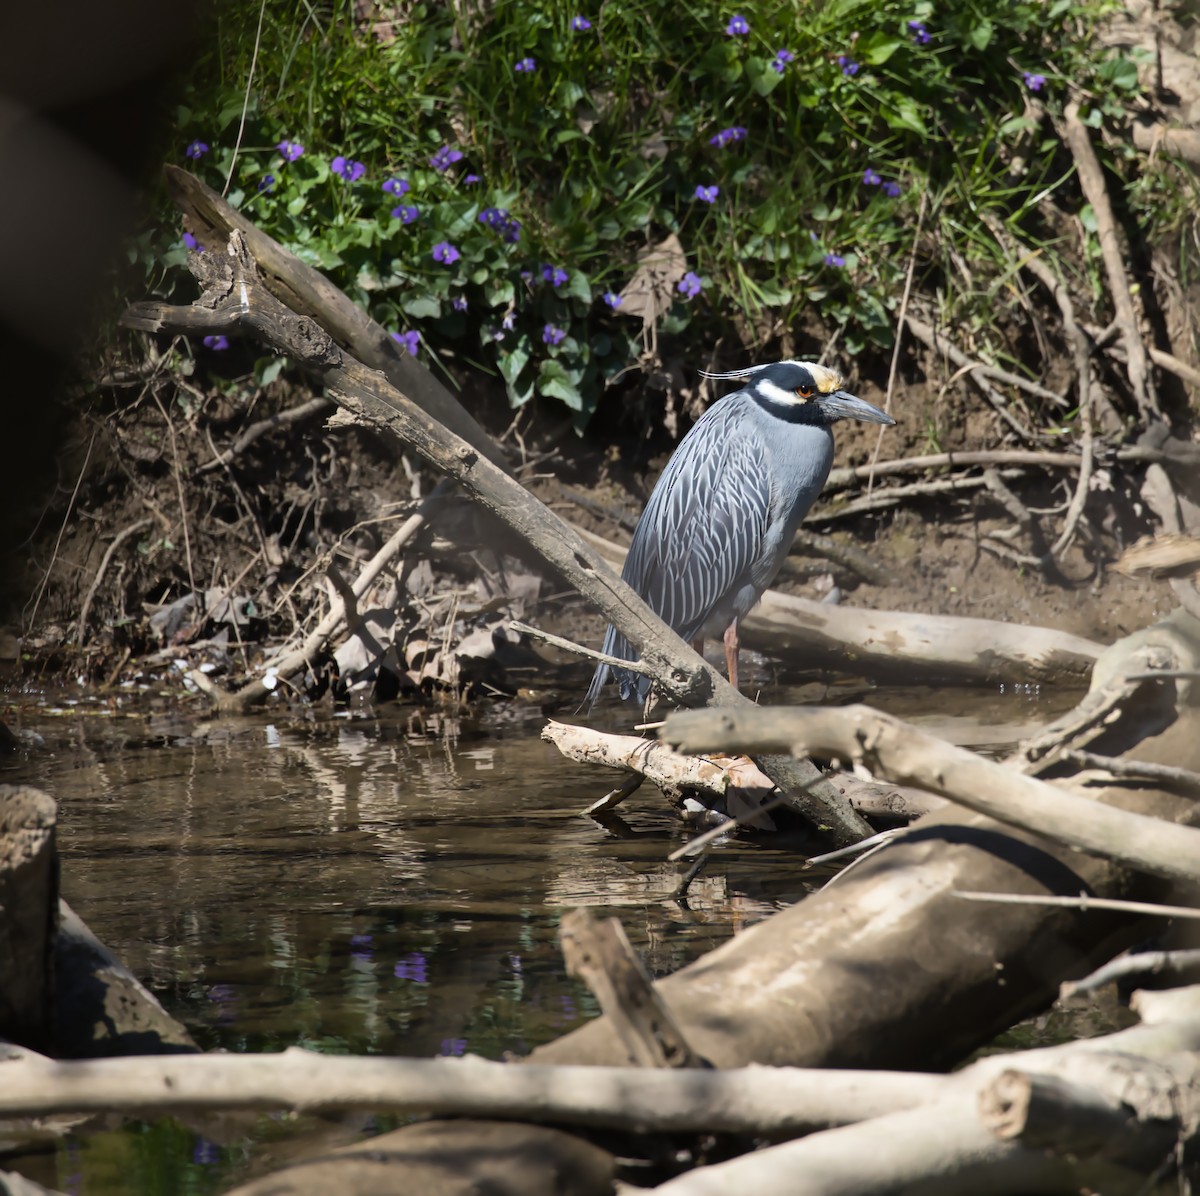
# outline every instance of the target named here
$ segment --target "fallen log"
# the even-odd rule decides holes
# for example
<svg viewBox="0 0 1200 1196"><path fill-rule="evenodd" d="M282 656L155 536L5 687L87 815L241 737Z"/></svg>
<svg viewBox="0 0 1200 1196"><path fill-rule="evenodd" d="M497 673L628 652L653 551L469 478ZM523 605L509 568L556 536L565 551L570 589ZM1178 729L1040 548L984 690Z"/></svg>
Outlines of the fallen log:
<svg viewBox="0 0 1200 1196"><path fill-rule="evenodd" d="M875 610L826 604L768 589L758 606L738 625L744 645L797 666L876 678L926 683L938 680L963 684L993 684L1008 682L1085 686L1094 663L1104 649L1101 644L1055 629L964 617ZM615 568L621 568L626 549L593 533L579 533Z"/></svg>

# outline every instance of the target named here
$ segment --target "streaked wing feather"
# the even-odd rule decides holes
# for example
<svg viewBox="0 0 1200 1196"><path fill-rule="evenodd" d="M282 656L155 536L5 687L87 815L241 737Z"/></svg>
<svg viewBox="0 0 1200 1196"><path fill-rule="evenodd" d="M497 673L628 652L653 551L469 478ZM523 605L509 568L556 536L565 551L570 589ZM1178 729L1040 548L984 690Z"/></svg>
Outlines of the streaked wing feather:
<svg viewBox="0 0 1200 1196"><path fill-rule="evenodd" d="M737 405L726 399L695 425L672 457L650 499L635 532L623 575L664 621L686 639L694 639L721 600L734 588L745 583L762 543L769 508L770 494L764 446L741 418Z"/></svg>

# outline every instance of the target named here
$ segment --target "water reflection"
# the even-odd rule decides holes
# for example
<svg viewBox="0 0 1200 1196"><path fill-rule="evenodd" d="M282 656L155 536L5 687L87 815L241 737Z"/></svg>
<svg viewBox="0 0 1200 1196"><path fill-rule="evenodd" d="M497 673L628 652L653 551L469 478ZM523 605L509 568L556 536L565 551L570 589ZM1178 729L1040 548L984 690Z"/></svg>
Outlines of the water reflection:
<svg viewBox="0 0 1200 1196"><path fill-rule="evenodd" d="M207 1049L274 1050L297 1044L332 1052L440 1055L522 1053L597 1014L590 993L564 975L555 933L562 911L582 904L617 914L654 973L668 973L802 894L809 883L789 853L763 844L729 843L693 884L686 909L672 899L684 868L665 861L685 832L650 785L626 802L619 834L577 814L612 783L609 771L566 763L539 739L541 714L512 708L478 724L394 709L369 718L264 715L257 719L188 720L177 713L131 714L110 705L101 717L78 705L56 718L28 714L13 721L45 736L45 750L0 762L0 780L38 784L59 801L64 895ZM302 1139L311 1146L314 1119L265 1118L225 1140L169 1122L66 1139L50 1173L29 1170L41 1182L94 1196L120 1192L217 1191L266 1161L263 1145ZM366 1120L343 1132L364 1133Z"/></svg>

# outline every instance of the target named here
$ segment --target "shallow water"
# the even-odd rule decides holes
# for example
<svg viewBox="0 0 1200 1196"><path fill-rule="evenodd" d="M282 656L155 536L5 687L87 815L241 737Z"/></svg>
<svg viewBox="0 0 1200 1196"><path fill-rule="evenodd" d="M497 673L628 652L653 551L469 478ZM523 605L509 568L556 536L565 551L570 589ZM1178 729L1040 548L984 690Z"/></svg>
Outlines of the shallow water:
<svg viewBox="0 0 1200 1196"><path fill-rule="evenodd" d="M328 1052L412 1055L523 1053L597 1014L588 990L565 976L555 936L560 913L579 904L617 915L655 975L675 970L743 928L801 897L821 879L798 871L795 854L767 844L732 842L717 852L682 906L672 897L683 871L665 858L688 834L649 785L624 804L621 822L606 828L578 813L612 785L608 770L566 763L538 738L544 719L536 707L499 706L480 722L418 715L402 706L354 716L312 712L214 720L169 705L159 713L102 703L14 700L5 721L43 736L44 747L0 760L0 781L36 783L58 800L63 896L206 1048L261 1052L298 1044ZM80 1194L215 1192L303 1151L345 1142L387 1123L376 1120L257 1117L187 1128L172 1120L73 1134L40 1155L0 1161L49 1186ZM952 738L974 743L995 741L978 723L1039 724L1070 703L1072 695L914 692L870 695L883 708L942 721L953 710ZM822 694L773 693L770 700L858 700L863 686Z"/></svg>

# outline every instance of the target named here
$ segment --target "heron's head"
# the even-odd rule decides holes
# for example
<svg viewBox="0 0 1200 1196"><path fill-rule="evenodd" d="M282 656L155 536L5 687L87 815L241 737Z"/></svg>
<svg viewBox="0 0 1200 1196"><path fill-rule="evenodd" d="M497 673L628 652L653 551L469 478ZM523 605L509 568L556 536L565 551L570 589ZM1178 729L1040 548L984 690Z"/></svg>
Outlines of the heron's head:
<svg viewBox="0 0 1200 1196"><path fill-rule="evenodd" d="M842 389L842 378L837 372L819 364L795 360L785 360L726 373L705 373L706 377L745 380L745 390L765 408L780 417L798 422L828 424L840 419L851 418L890 426L896 422L889 414Z"/></svg>

